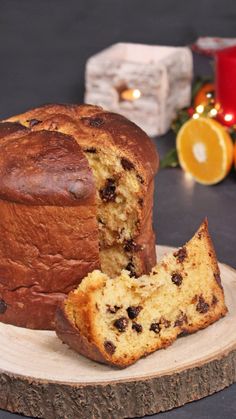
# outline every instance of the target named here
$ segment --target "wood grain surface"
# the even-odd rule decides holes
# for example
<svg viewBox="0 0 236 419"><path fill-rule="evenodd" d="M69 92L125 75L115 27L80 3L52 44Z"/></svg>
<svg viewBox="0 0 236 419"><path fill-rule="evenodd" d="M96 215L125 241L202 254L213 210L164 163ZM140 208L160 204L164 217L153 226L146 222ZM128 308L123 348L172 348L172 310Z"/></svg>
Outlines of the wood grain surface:
<svg viewBox="0 0 236 419"><path fill-rule="evenodd" d="M14 412L22 413L26 415L50 419L55 418L68 419L81 418L118 419L144 416L167 410L201 398L223 389L236 381L236 271L226 265L220 264L222 278L229 314L223 319L196 334L178 339L174 344L165 350L160 350L126 369L120 370L98 364L79 355L60 342L52 331L37 331L0 324L0 408ZM160 245L157 252L159 257L171 249Z"/></svg>

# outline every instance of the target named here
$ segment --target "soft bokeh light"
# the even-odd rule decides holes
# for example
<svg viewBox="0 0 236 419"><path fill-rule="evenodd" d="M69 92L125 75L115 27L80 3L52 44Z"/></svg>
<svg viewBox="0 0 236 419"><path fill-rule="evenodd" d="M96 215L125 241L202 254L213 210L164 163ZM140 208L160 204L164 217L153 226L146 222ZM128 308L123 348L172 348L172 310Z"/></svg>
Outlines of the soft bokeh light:
<svg viewBox="0 0 236 419"><path fill-rule="evenodd" d="M209 113L210 116L213 117L217 115L217 110L214 108L212 108Z"/></svg>
<svg viewBox="0 0 236 419"><path fill-rule="evenodd" d="M202 114L204 111L204 106L200 104L200 106L199 104L196 108L197 113Z"/></svg>
<svg viewBox="0 0 236 419"><path fill-rule="evenodd" d="M184 174L183 181L183 185L185 189L189 196L192 196L194 189L195 181L192 175L187 171L185 171Z"/></svg>
<svg viewBox="0 0 236 419"><path fill-rule="evenodd" d="M213 92L207 92L206 95L207 98L209 99L213 98Z"/></svg>
<svg viewBox="0 0 236 419"><path fill-rule="evenodd" d="M192 181L193 179L192 175L188 172L185 172L184 176L185 176L186 181Z"/></svg>
<svg viewBox="0 0 236 419"><path fill-rule="evenodd" d="M224 120L228 122L232 121L233 117L233 115L231 114L225 114L224 119Z"/></svg>

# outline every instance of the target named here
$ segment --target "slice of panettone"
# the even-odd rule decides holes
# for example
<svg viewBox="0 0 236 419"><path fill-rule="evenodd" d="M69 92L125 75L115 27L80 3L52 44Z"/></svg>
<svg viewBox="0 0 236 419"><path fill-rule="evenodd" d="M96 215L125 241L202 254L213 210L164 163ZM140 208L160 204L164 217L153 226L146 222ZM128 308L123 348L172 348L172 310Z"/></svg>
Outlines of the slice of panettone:
<svg viewBox="0 0 236 419"><path fill-rule="evenodd" d="M61 340L83 355L94 360L123 368L154 351L166 347L176 340L179 335L195 332L206 327L220 318L227 313L217 260L211 239L209 235L207 221L204 221L195 235L187 244L173 253L164 257L162 261L153 268L151 275L145 275L138 278L130 277L128 271L123 271L120 276L112 279L105 274L97 270L91 273L86 277L75 291L71 292L57 313L57 334Z"/></svg>

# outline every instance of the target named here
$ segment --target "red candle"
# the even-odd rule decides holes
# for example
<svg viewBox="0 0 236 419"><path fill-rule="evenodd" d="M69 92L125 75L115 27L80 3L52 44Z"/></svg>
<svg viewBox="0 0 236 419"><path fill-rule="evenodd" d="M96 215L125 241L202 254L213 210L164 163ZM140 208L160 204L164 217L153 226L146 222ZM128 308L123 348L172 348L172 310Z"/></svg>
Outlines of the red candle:
<svg viewBox="0 0 236 419"><path fill-rule="evenodd" d="M218 110L218 118L220 122L228 126L236 124L236 45L216 52L215 59L215 64L216 78L215 82L216 94L216 102Z"/></svg>

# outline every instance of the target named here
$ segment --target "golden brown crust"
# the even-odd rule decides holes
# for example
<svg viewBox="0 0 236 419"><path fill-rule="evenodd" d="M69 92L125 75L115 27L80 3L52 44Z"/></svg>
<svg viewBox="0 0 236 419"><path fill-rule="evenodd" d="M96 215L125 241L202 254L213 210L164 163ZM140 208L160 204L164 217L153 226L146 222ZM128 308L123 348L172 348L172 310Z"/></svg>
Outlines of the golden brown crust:
<svg viewBox="0 0 236 419"><path fill-rule="evenodd" d="M59 292L51 292L49 293L37 291L37 286L32 285L31 287L21 287L13 291L9 290L5 286L0 285L1 300L5 302L7 308L5 313L0 315L0 321L10 324L14 324L16 326L34 329L55 329L55 312L59 304L63 301L66 296L67 295Z"/></svg>
<svg viewBox="0 0 236 419"><path fill-rule="evenodd" d="M113 148L120 153L121 156L125 156L132 161L132 162L142 174L144 182L148 184L155 174L158 168L158 156L155 147L148 136L138 127L133 123L122 116L114 113L102 111L104 110L96 106L84 105L62 105L57 104L53 105L47 105L40 107L10 118L6 121L17 121L23 124L29 125L30 121L34 121L31 127L33 131L42 129L53 130L57 130L73 136L82 147L91 146L99 147L99 145L112 149Z"/></svg>
<svg viewBox="0 0 236 419"><path fill-rule="evenodd" d="M81 334L79 329L69 320L64 309L61 304L57 309L56 314L56 331L57 335L63 342L67 344L73 349L83 355L95 361L102 363L107 363L107 361L102 354L99 349L93 343L88 340L86 336Z"/></svg>
<svg viewBox="0 0 236 419"><path fill-rule="evenodd" d="M64 207L17 204L6 201L0 201L0 230L1 234L0 257L0 298L6 305L6 310L0 313L0 321L21 326L39 329L54 329L54 315L57 304L70 290L74 289L89 272L100 267L97 224L96 219L96 207L91 204L69 207Z"/></svg>
<svg viewBox="0 0 236 419"><path fill-rule="evenodd" d="M208 244L209 253L213 264L215 269L215 277L217 285L220 286L222 293L223 294L224 294L221 282L220 271L219 267L215 250L214 245L212 241L211 237L209 233L208 226L208 221L207 217L206 217L199 230L198 234L201 234L202 231L207 240Z"/></svg>
<svg viewBox="0 0 236 419"><path fill-rule="evenodd" d="M22 137L20 131L18 136L13 137L11 136L6 137L0 143L0 199L8 200L14 202L25 203L35 205L79 205L91 202L95 203L95 186L91 170L85 157L78 144L73 138L60 133L44 131L24 133Z"/></svg>
<svg viewBox="0 0 236 419"><path fill-rule="evenodd" d="M28 129L19 123L15 122L1 122L0 125L0 139L1 139L10 135L18 133L18 134L21 133L21 136L24 132L28 132Z"/></svg>

